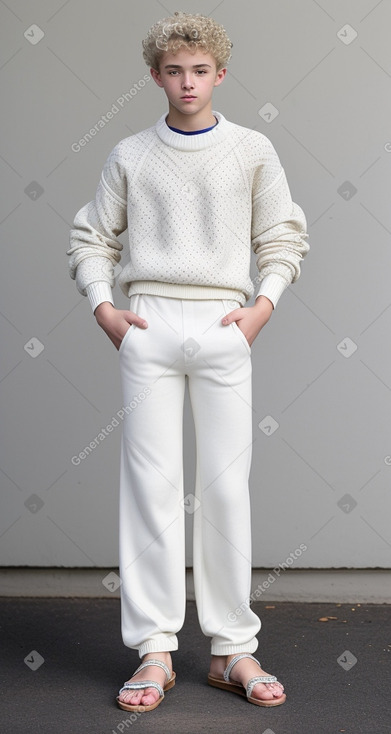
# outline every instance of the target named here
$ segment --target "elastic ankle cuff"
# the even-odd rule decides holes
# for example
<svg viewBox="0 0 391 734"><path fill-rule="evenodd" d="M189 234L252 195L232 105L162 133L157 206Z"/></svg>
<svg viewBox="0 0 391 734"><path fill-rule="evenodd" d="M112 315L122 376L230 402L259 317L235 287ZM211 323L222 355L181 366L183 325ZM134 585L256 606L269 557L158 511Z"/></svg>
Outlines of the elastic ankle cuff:
<svg viewBox="0 0 391 734"><path fill-rule="evenodd" d="M225 644L211 643L211 655L223 656L241 653L253 653L258 649L258 639L254 638L247 642L240 645L230 644Z"/></svg>
<svg viewBox="0 0 391 734"><path fill-rule="evenodd" d="M176 651L178 648L178 642L176 636L161 636L160 638L156 638L148 640L141 644L138 650L140 659L147 653L162 652L167 652Z"/></svg>

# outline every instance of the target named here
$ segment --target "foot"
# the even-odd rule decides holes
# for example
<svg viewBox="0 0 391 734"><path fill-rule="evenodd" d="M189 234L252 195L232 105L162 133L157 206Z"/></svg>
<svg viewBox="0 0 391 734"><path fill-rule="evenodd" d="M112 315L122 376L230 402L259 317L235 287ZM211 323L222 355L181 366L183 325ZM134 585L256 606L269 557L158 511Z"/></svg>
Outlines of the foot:
<svg viewBox="0 0 391 734"><path fill-rule="evenodd" d="M241 658L233 667L230 676L230 681L241 683L245 689L249 680L254 677L272 675L265 671L253 660L249 658ZM261 700L271 700L274 698L279 698L283 695L284 687L278 682L274 683L257 683L254 687L251 696ZM223 678L224 670L237 653L226 656L216 656L212 655L210 670L210 674L216 677Z"/></svg>
<svg viewBox="0 0 391 734"><path fill-rule="evenodd" d="M123 691L119 696L119 700L124 703L131 705L139 705L148 706L156 702L159 697L159 693L155 688L147 687L144 689ZM158 666L151 665L145 668L126 682L132 682L146 680L152 680L160 684L163 689L167 681L165 671ZM172 674L172 664L170 652L154 652L144 655L141 662L145 662L149 659L156 659L164 662Z"/></svg>

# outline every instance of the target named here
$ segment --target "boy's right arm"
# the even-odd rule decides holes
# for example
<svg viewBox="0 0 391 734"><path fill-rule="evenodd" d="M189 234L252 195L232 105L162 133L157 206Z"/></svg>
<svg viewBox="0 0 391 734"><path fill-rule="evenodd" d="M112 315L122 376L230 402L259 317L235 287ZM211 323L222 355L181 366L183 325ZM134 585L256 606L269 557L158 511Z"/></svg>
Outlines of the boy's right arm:
<svg viewBox="0 0 391 734"><path fill-rule="evenodd" d="M67 252L71 279L75 279L77 288L81 294L88 297L97 321L118 349L124 335L132 323L141 328L146 328L146 322L131 311L125 311L114 308L111 290L114 284L114 267L120 260L120 253L123 247L117 238L127 227L127 179L121 163L120 147L116 146L110 154L105 164L97 189L95 199L80 209L76 215L70 235L70 247Z"/></svg>

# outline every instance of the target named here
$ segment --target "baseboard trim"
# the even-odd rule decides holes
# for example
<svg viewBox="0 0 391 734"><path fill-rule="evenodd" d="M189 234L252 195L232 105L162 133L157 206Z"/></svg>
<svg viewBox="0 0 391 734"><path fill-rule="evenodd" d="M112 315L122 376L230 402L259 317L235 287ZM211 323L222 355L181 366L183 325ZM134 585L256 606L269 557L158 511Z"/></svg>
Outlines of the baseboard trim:
<svg viewBox="0 0 391 734"><path fill-rule="evenodd" d="M276 569L253 569L251 596L253 601L329 602L346 603L382 603L391 604L391 570L385 569L288 569L277 574ZM43 568L1 568L0 573L0 596L7 597L76 597L119 598L120 594L118 569ZM192 569L188 567L186 576L187 580L187 600L195 600Z"/></svg>

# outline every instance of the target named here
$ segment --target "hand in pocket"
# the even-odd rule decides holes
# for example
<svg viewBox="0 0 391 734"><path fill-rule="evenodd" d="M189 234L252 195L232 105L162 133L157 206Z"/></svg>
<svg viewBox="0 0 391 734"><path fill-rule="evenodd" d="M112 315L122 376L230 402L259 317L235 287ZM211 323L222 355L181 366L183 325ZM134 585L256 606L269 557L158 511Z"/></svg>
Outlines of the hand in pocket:
<svg viewBox="0 0 391 734"><path fill-rule="evenodd" d="M137 327L145 329L149 326L144 319L131 311L117 309L109 302L102 302L95 310L94 314L99 325L105 332L113 343L118 351L125 335L132 324Z"/></svg>

